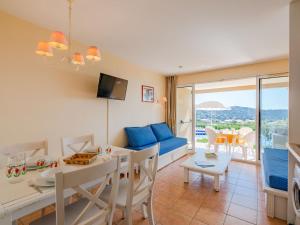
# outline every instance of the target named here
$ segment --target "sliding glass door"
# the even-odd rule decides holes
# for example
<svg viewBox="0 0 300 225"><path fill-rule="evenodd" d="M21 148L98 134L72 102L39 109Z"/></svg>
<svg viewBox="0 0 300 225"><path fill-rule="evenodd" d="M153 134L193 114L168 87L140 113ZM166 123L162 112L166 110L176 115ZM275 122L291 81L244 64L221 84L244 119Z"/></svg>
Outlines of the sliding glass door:
<svg viewBox="0 0 300 225"><path fill-rule="evenodd" d="M254 162L260 159L261 154L265 148L286 148L286 144L288 140L288 84L289 82L287 74L280 76L266 76L241 79L198 84L177 87L176 126L177 136L188 138L189 149L200 151L210 150L211 144L218 144L218 150L221 152L231 152L233 159ZM206 128L212 128L218 141L225 138L227 141L216 143L210 143L209 135Z"/></svg>
<svg viewBox="0 0 300 225"><path fill-rule="evenodd" d="M257 158L256 147L256 78L251 78L205 83L195 85L195 101L196 125L195 146L198 151L209 150L213 150L216 144L219 152L230 152L233 159L237 160L256 161Z"/></svg>
<svg viewBox="0 0 300 225"><path fill-rule="evenodd" d="M288 83L289 81L287 76L279 77L259 78L259 87L260 91L259 104L259 142L261 153L266 148L275 148L286 149L286 145L288 141Z"/></svg>

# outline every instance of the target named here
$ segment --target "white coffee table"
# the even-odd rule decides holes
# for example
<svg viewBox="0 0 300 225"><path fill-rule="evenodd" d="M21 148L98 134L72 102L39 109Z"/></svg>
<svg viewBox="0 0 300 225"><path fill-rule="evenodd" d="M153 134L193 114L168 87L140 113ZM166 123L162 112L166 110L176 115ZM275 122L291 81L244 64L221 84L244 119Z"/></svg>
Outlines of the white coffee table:
<svg viewBox="0 0 300 225"><path fill-rule="evenodd" d="M228 166L231 160L231 154L227 153L217 153L217 158L206 158L205 153L203 152L198 152L190 157L190 158L184 161L180 166L184 168L184 182L188 183L189 181L189 173L190 171L213 176L214 178L214 187L215 191L219 191L220 189L220 176L224 175L224 173L228 171ZM195 164L195 161L207 163L215 165L212 167L208 167L204 168L199 166Z"/></svg>

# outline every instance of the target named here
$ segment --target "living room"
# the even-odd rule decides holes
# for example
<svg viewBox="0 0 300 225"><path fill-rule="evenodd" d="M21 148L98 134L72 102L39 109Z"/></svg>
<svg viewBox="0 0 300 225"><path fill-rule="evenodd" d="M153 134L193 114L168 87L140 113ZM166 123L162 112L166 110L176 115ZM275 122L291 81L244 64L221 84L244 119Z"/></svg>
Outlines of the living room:
<svg viewBox="0 0 300 225"><path fill-rule="evenodd" d="M0 225L22 224L69 224L69 210L77 208L70 218L75 219L72 224L79 224L80 219L87 219L82 224L120 224L195 225L300 224L299 208L295 209L300 200L293 191L298 181L300 123L297 118L299 113L299 21L300 1L265 0L261 1L156 1L99 1L67 0L61 1L5 0L0 2L1 52L0 81L1 123L2 131L0 137ZM273 155L274 151L264 160L264 149L278 149L262 144L261 139L264 122L262 118L265 103L276 102L268 110L284 109L287 115L276 122L283 123L288 132L281 142L280 153ZM235 95L242 95L240 91L252 91L253 104L242 100L235 102L253 109L255 118L231 121L231 117L219 119L222 114L230 114L235 105L225 100L216 106L212 104L214 97L202 100L207 93L220 93L224 96L233 90ZM236 126L237 121L243 124L250 121L255 140L249 149L242 151L248 143L241 130L245 125ZM283 88L288 96L280 93L275 102L271 97L264 101L263 88ZM209 135L205 128L212 128L217 135L209 145ZM287 78L282 82L263 83L265 78ZM186 88L186 95L183 100L178 98L180 88ZM197 142L197 132L201 132L203 141ZM284 98L284 105L279 107L279 97ZM197 106L202 112L197 122ZM73 157L92 157L86 161ZM92 164L87 166L69 164ZM97 174L91 170L104 171ZM142 183L147 181L146 190ZM64 196L63 188L68 189ZM267 122L274 125L276 121Z"/></svg>

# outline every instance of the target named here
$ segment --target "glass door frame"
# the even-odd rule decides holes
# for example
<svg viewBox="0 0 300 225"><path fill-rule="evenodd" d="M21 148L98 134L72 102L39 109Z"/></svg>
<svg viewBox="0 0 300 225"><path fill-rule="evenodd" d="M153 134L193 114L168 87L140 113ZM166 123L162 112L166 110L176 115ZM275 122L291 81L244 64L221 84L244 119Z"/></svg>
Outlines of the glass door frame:
<svg viewBox="0 0 300 225"><path fill-rule="evenodd" d="M195 130L196 120L195 103L195 84L186 84L184 85L176 85L176 89L178 88L191 87L192 89L192 126L192 139L191 141L192 147L193 148L188 150L192 153L194 153L196 152L195 143ZM176 132L177 130L177 123L176 125ZM177 111L177 107L176 105L176 109ZM177 96L176 97L177 99Z"/></svg>
<svg viewBox="0 0 300 225"><path fill-rule="evenodd" d="M256 144L257 148L256 153L256 161L258 164L261 160L261 139L260 135L261 131L261 112L262 88L262 80L267 79L277 78L284 77L289 77L289 73L288 72L284 72L284 73L273 74L269 75L258 75L256 79L256 126L257 130L256 135Z"/></svg>
<svg viewBox="0 0 300 225"><path fill-rule="evenodd" d="M256 77L256 147L256 160L254 161L243 160L243 162L256 163L260 163L261 158L260 139L260 132L261 128L260 119L261 97L262 96L261 92L261 88L262 86L261 81L264 79L272 78L285 77L289 77L289 76L288 72L284 72L282 73L274 74L270 74L253 76L249 76L248 78L252 77ZM192 83L194 84L177 85L176 88L185 87L191 87L192 89L192 148L191 152L195 152L196 150L195 144L196 120L195 99L195 87L197 83ZM220 80L223 81L227 81L225 80ZM212 81L210 82L214 82L216 81Z"/></svg>

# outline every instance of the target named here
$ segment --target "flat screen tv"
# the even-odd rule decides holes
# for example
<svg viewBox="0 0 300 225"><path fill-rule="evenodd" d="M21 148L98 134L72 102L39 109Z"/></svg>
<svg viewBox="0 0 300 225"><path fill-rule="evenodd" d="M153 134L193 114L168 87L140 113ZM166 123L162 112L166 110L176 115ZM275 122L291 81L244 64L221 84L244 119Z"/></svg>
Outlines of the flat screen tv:
<svg viewBox="0 0 300 225"><path fill-rule="evenodd" d="M116 77L101 73L100 75L98 87L97 97L99 98L103 98L119 100L125 100L127 88L128 81L127 80Z"/></svg>

